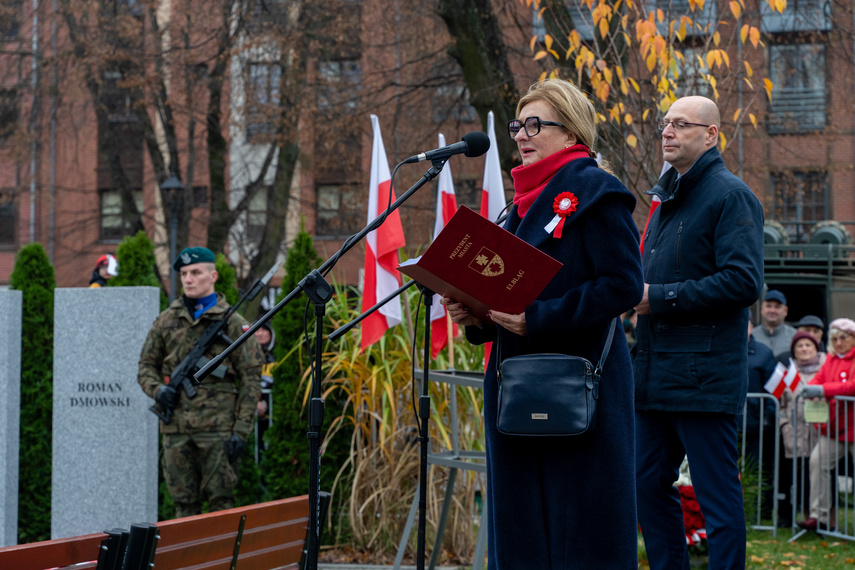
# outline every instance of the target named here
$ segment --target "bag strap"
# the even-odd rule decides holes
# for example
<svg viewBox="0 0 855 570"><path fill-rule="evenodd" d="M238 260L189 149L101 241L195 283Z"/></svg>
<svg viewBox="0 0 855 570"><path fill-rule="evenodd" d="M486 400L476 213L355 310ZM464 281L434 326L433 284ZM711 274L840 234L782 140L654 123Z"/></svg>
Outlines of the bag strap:
<svg viewBox="0 0 855 570"><path fill-rule="evenodd" d="M603 350L603 351L594 371L595 375L599 375L607 359L613 339L619 317L615 317L611 322ZM497 372L499 369L502 361L501 354L501 345L502 327L497 325L497 332L495 345L497 364Z"/></svg>
<svg viewBox="0 0 855 570"><path fill-rule="evenodd" d="M595 370L595 375L599 375L603 367L608 356L613 339L616 327L619 317L615 317L611 322L609 330L602 354Z"/></svg>

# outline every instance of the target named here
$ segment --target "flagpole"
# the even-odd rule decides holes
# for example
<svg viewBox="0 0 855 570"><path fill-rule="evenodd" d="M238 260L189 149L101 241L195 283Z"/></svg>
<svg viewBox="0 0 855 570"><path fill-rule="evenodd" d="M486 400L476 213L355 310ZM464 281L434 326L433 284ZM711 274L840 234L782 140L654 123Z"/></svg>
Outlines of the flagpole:
<svg viewBox="0 0 855 570"><path fill-rule="evenodd" d="M453 324L451 320L450 316L446 311L446 321L448 338L449 358L449 368L453 370L454 368L455 370L454 352Z"/></svg>

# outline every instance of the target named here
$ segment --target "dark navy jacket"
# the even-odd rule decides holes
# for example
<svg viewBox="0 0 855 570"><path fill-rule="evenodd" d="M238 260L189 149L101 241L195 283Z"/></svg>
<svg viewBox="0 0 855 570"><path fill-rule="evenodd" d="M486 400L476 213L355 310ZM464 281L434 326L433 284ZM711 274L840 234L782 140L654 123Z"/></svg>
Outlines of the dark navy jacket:
<svg viewBox="0 0 855 570"><path fill-rule="evenodd" d="M747 308L759 298L763 283L763 214L761 205L749 188L726 168L716 148L711 148L700 157L685 175L677 179L676 169L668 170L650 192L659 196L662 202L650 219L643 257L644 282L649 283L650 315L639 315L634 369L636 386L636 410L711 412L737 414L744 405L747 383Z"/></svg>

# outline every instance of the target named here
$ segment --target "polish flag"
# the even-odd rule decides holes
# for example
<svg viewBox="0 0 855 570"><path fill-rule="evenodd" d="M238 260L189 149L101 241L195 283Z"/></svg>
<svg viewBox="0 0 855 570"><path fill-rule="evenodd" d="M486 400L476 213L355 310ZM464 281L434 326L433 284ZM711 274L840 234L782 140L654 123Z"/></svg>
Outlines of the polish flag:
<svg viewBox="0 0 855 570"><path fill-rule="evenodd" d="M787 370L787 372L784 378L784 382L787 388L788 388L795 393L801 380L800 376L795 364L791 358L790 360L790 364Z"/></svg>
<svg viewBox="0 0 855 570"><path fill-rule="evenodd" d="M482 197L480 214L491 221L495 222L506 207L505 195L497 141L494 126L494 114L490 110L488 117L487 133L490 141L490 147L487 151L482 186Z"/></svg>
<svg viewBox="0 0 855 570"><path fill-rule="evenodd" d="M787 374L788 369L784 365L778 362L772 374L764 385L765 390L779 399L780 399L787 386L784 381L784 379Z"/></svg>
<svg viewBox="0 0 855 570"><path fill-rule="evenodd" d="M405 238L398 210L389 215L381 226L367 235L366 244L362 310L367 310L396 290L400 285L400 276L396 268L399 264L398 257L398 249L405 246ZM371 118L374 135L370 176L367 220L369 224L386 210L391 195L391 202L395 200L394 191L391 187L391 176L377 116L372 114ZM400 299L394 299L362 321L361 347L363 350L380 339L388 328L401 323L401 308Z"/></svg>
<svg viewBox="0 0 855 570"><path fill-rule="evenodd" d="M644 229L641 235L640 250L643 256L644 250L644 241L647 234L649 223L654 213L661 203L661 199L657 195L653 195L651 201L650 208ZM660 173L660 179L671 166L666 160Z"/></svg>
<svg viewBox="0 0 855 570"><path fill-rule="evenodd" d="M438 178L438 190L436 208L436 217L433 235L433 240L436 238L457 210L457 206L450 165L446 163ZM441 295L435 293L431 307L431 323L432 357L435 359L448 342L447 312L444 305L440 304ZM444 135L439 133L438 149L447 145ZM458 332L458 325L454 324L452 328L452 336L456 336Z"/></svg>

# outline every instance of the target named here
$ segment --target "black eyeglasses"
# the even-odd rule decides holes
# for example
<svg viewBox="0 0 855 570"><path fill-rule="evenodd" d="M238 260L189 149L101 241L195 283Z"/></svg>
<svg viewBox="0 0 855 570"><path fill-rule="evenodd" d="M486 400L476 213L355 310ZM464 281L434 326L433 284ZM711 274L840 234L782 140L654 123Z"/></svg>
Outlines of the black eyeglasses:
<svg viewBox="0 0 855 570"><path fill-rule="evenodd" d="M682 121L659 121L658 124L658 130L663 133L669 124L670 125L675 128L674 129L679 131L683 130L689 126L695 126L708 127L711 125Z"/></svg>
<svg viewBox="0 0 855 570"><path fill-rule="evenodd" d="M557 122L541 120L538 116L527 117L524 123L517 119L509 121L508 126L508 131L510 138L514 139L521 129L525 128L525 132L528 137L533 137L540 133L542 126L553 126L564 127L564 125Z"/></svg>

